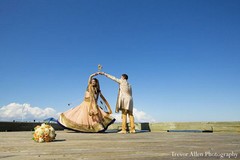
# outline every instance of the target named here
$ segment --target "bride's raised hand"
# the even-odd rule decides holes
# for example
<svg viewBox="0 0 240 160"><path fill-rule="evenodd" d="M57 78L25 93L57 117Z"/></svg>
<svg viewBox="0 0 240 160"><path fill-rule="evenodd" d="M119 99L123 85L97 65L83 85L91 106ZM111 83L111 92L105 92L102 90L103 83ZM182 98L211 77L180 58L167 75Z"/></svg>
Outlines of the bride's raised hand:
<svg viewBox="0 0 240 160"><path fill-rule="evenodd" d="M99 74L97 71L95 74L94 72L91 76L90 74L90 77L93 77Z"/></svg>
<svg viewBox="0 0 240 160"><path fill-rule="evenodd" d="M91 79L95 76L99 74L98 73L99 72L94 73L90 75L88 80L88 84L90 84Z"/></svg>

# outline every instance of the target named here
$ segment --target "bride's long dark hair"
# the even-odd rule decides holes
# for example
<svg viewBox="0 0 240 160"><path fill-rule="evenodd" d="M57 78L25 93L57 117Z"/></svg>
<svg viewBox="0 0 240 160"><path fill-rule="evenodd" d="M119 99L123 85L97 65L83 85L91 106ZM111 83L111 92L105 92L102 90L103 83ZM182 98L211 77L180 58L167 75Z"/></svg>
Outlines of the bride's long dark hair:
<svg viewBox="0 0 240 160"><path fill-rule="evenodd" d="M100 88L100 84L98 79L96 78L92 78L90 82L90 84L92 84L92 80L94 80L96 82L96 86L94 86L96 89L97 93L95 94L99 94L101 92ZM89 85L87 88L87 91L89 91Z"/></svg>
<svg viewBox="0 0 240 160"><path fill-rule="evenodd" d="M89 112L91 115L93 114L97 114L98 112L97 106L97 102L100 92L100 87L98 79L94 78L93 77L89 83L88 87L88 91L90 94L90 101ZM97 84L93 86L92 83L93 79L96 83ZM95 98L95 94L97 95ZM92 110L93 113L90 112Z"/></svg>
<svg viewBox="0 0 240 160"><path fill-rule="evenodd" d="M100 93L100 84L98 79L96 78L91 79L96 81L97 94L98 93Z"/></svg>

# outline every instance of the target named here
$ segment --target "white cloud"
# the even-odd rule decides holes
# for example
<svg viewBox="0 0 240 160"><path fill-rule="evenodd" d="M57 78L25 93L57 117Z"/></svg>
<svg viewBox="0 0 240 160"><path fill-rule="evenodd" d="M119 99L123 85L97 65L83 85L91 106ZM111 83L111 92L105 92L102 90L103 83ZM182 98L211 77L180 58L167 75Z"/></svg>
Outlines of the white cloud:
<svg viewBox="0 0 240 160"><path fill-rule="evenodd" d="M134 118L135 122L156 122L156 120L149 115L142 111L138 111L135 107L133 110ZM117 114L113 114L113 116L116 120L116 122L122 122L121 117L121 111Z"/></svg>
<svg viewBox="0 0 240 160"><path fill-rule="evenodd" d="M5 106L1 107L0 108L0 121L12 121L14 120L19 121L23 120L24 121L31 121L35 120L38 121L42 121L47 118L52 117L53 117L56 119L59 117L60 113L56 113L58 112L52 108L47 108L43 109L38 107L31 106L31 105L26 103L22 104L16 103L11 103ZM142 111L140 111L135 108L133 110L135 121L136 122L155 122L155 120L149 115ZM121 122L121 111L120 113L111 115L116 119L117 122Z"/></svg>
<svg viewBox="0 0 240 160"><path fill-rule="evenodd" d="M11 103L5 106L1 107L0 108L0 120L3 121L10 121L14 120L19 121L21 120L26 121L31 121L35 120L37 121L41 121L47 118L52 117L57 118L59 114L52 108L48 108L42 109L38 107L34 107L29 104L25 103L26 104L13 103Z"/></svg>

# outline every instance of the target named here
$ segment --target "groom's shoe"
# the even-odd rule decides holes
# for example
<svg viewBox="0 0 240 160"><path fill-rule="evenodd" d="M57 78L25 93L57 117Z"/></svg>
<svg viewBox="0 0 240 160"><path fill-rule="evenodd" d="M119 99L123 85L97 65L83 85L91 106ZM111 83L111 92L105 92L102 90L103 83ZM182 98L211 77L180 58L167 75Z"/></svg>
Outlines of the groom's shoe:
<svg viewBox="0 0 240 160"><path fill-rule="evenodd" d="M131 134L135 134L137 132L135 130L131 130L130 132Z"/></svg>
<svg viewBox="0 0 240 160"><path fill-rule="evenodd" d="M118 132L116 133L122 134L126 134L128 132L126 131L122 131L124 130Z"/></svg>

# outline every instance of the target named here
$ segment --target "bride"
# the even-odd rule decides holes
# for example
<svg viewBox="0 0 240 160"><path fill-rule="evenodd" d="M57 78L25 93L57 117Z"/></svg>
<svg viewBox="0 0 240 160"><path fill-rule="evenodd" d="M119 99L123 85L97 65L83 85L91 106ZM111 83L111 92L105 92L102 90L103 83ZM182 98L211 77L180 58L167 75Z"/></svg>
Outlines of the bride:
<svg viewBox="0 0 240 160"><path fill-rule="evenodd" d="M100 89L100 85L98 79L94 78L92 78L98 74L99 73L94 73L89 77L87 91L86 89L84 100L80 105L63 113L61 113L58 122L60 125L67 129L69 129L82 132L103 132L107 129L110 124L114 123L115 119L109 115L112 113L110 106L104 97L101 93ZM97 103L100 95L101 98L105 103L108 108L109 112L105 112L102 108L99 107Z"/></svg>

